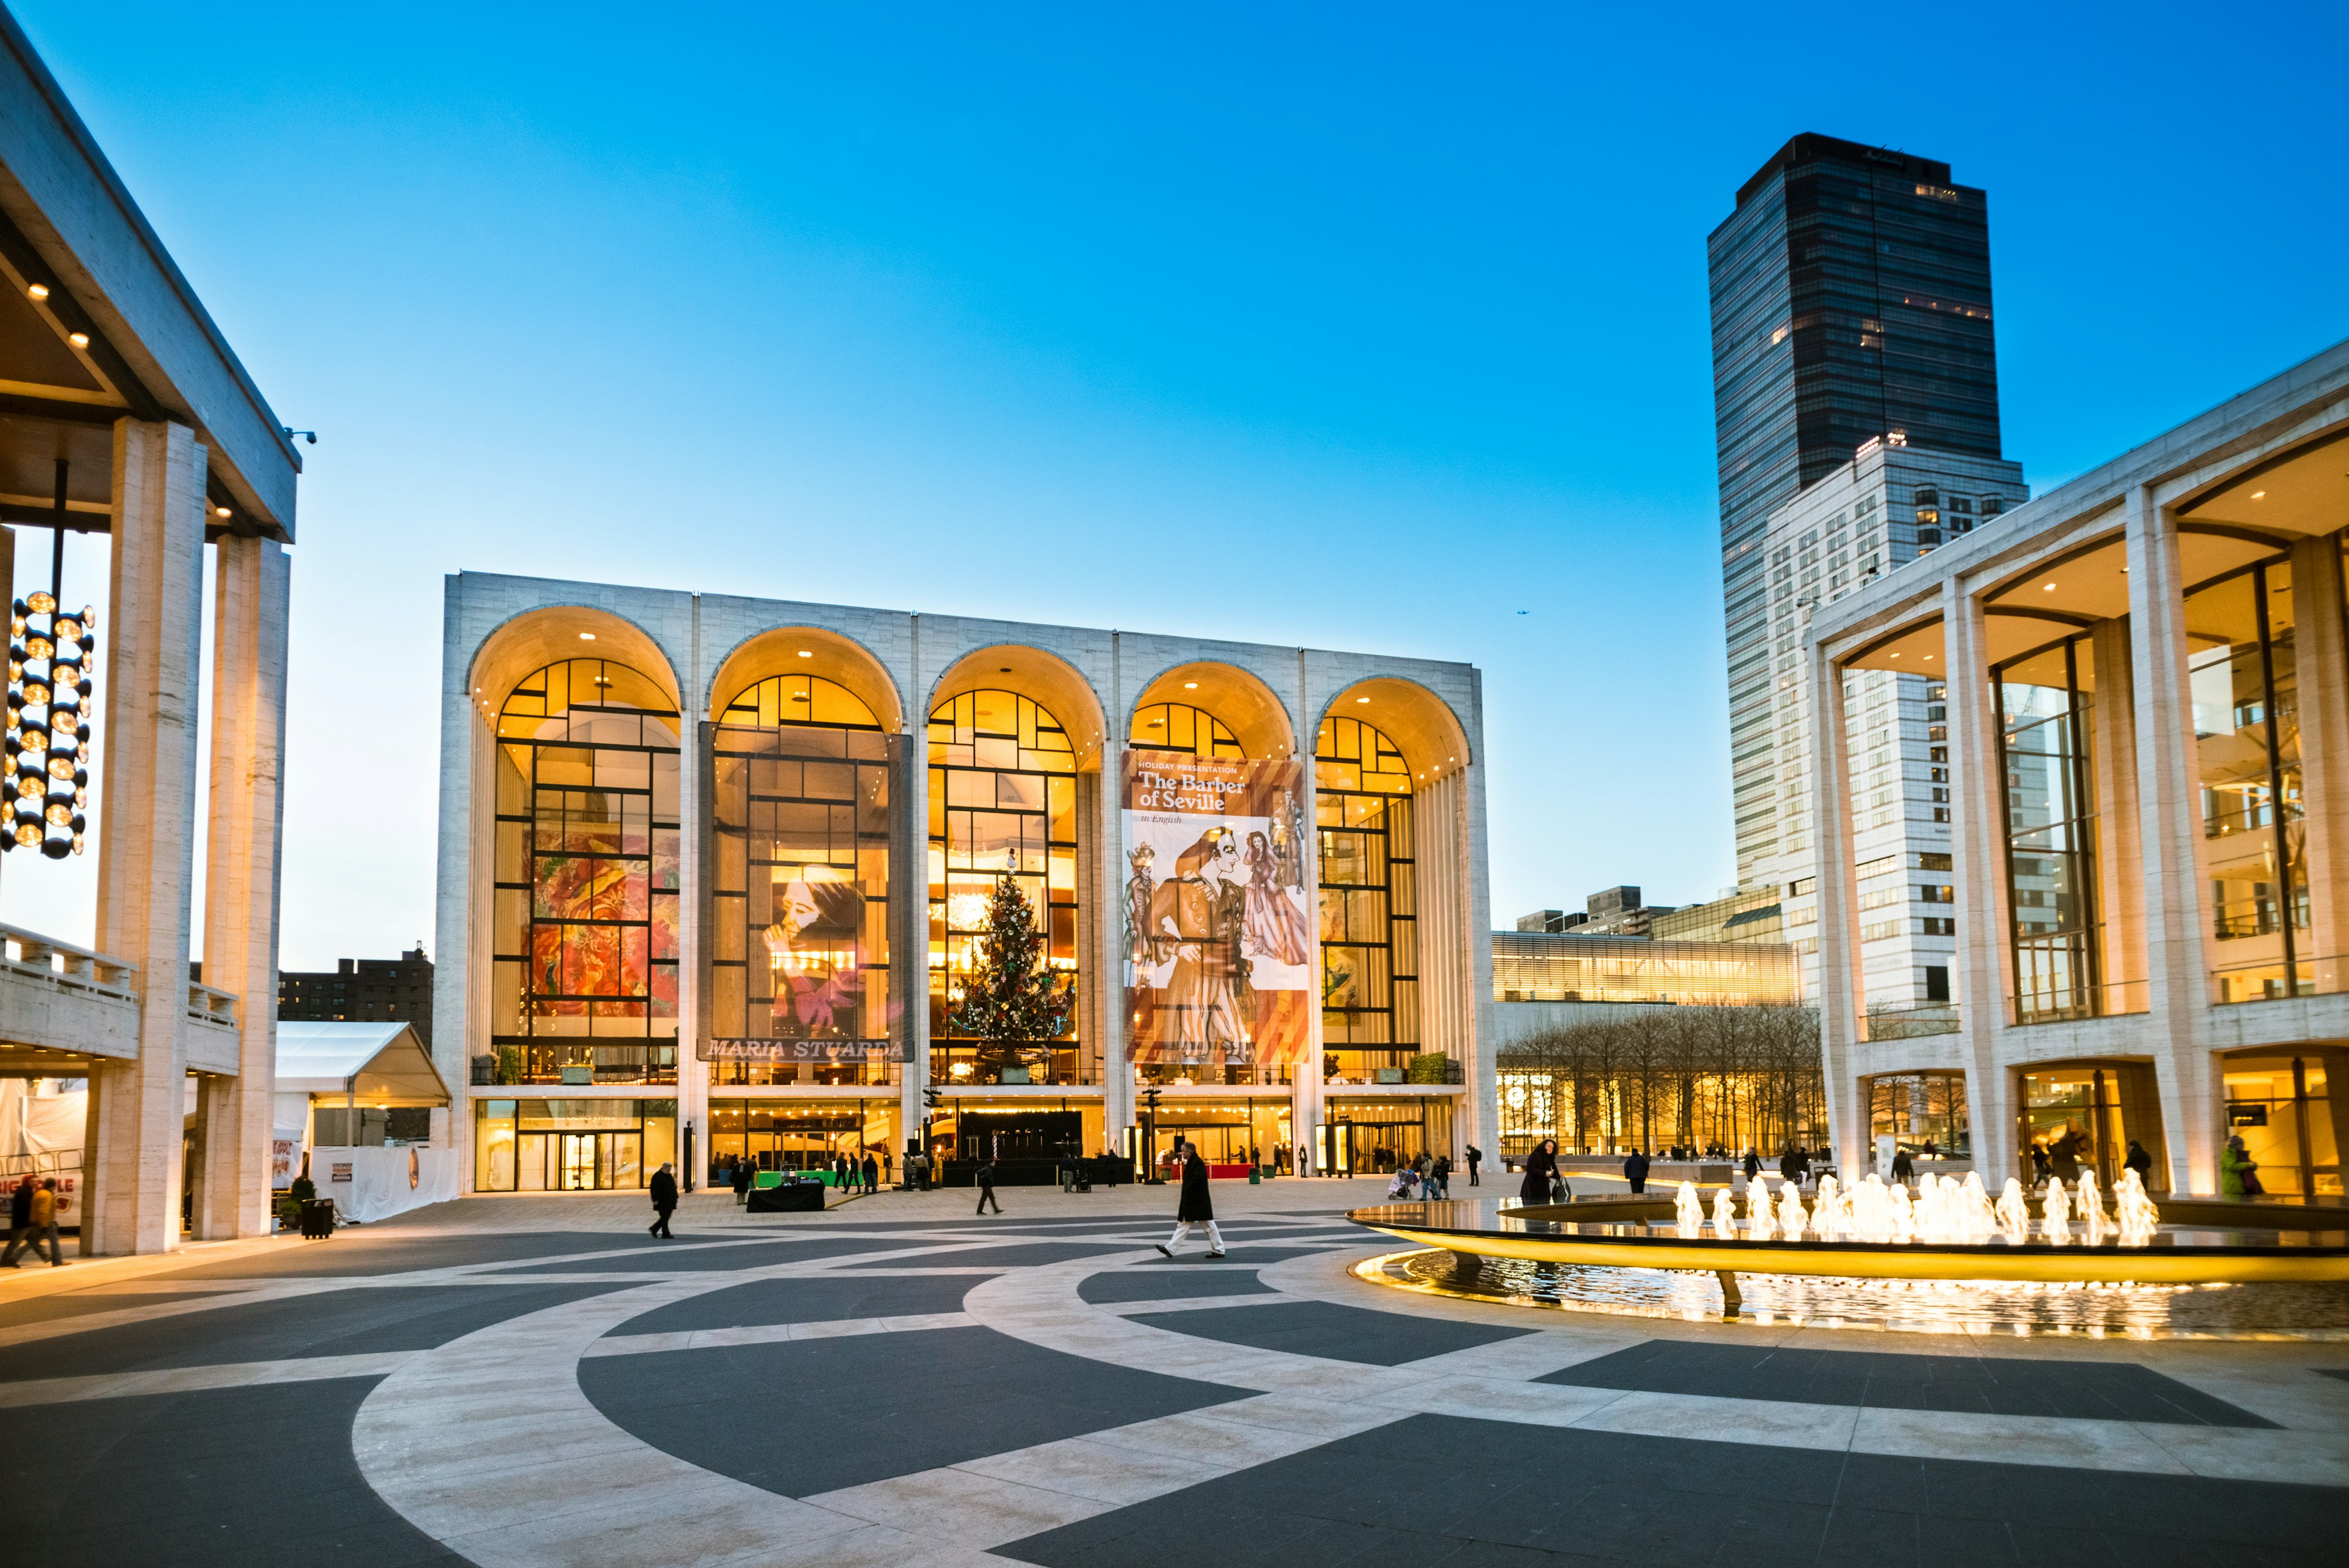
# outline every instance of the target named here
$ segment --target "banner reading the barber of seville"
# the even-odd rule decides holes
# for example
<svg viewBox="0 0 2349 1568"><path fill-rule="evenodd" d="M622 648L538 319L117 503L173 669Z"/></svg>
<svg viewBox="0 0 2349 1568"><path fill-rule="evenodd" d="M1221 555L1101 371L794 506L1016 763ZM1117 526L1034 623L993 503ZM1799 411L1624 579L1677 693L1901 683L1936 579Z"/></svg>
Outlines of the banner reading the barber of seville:
<svg viewBox="0 0 2349 1568"><path fill-rule="evenodd" d="M1302 764L1295 760L1249 760L1128 751L1122 768L1126 881L1123 899L1125 995L1131 1060L1139 1063L1212 1066L1297 1064L1309 1061L1315 954L1305 879Z"/></svg>

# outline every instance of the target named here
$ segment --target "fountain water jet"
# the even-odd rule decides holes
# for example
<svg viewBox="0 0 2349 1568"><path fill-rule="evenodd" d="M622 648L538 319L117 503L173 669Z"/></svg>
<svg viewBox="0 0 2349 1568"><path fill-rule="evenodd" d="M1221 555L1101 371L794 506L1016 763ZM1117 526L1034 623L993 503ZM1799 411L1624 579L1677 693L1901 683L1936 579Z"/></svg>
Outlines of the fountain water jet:
<svg viewBox="0 0 2349 1568"><path fill-rule="evenodd" d="M1994 1212L1999 1229L2004 1231L2010 1243L2020 1244L2028 1240L2031 1226L2027 1199L2019 1179L2010 1176L2005 1182Z"/></svg>
<svg viewBox="0 0 2349 1568"><path fill-rule="evenodd" d="M1733 1239L1736 1234L1733 1215L1733 1198L1730 1188L1724 1187L1716 1191L1713 1205L1712 1220L1716 1236L1723 1239Z"/></svg>
<svg viewBox="0 0 2349 1568"><path fill-rule="evenodd" d="M1693 1183L1683 1179L1679 1183L1675 1200L1676 1220L1682 1234L1693 1237L1701 1232L1704 1219L1703 1204Z"/></svg>

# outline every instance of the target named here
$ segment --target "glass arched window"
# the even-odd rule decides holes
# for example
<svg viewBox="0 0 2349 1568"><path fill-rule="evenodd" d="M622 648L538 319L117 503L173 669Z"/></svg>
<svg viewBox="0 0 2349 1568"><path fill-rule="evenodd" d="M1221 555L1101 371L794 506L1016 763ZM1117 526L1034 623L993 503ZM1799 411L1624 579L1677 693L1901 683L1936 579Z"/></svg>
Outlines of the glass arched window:
<svg viewBox="0 0 2349 1568"><path fill-rule="evenodd" d="M1418 1041L1413 815L1411 774L1399 751L1381 731L1354 718L1332 717L1319 726L1315 751L1325 1062L1327 1069L1355 1082L1374 1081L1378 1068L1406 1068Z"/></svg>
<svg viewBox="0 0 2349 1568"><path fill-rule="evenodd" d="M929 982L933 1078L944 1082L974 1083L981 1070L976 1054L949 1026L949 976L970 967L986 927L989 894L997 877L1008 869L1017 877L1049 936L1049 961L1074 974L1077 966L1076 903L1078 837L1074 749L1058 720L1033 701L999 689L960 694L935 709L929 723ZM1050 1082L1075 1081L1076 1009L1065 1033L1025 1071L1050 1073Z"/></svg>
<svg viewBox="0 0 2349 1568"><path fill-rule="evenodd" d="M668 697L641 672L607 659L578 659L554 663L523 679L505 700L497 724L492 1041L502 1081L534 1083L674 1082L676 1067L679 853L678 713Z"/></svg>
<svg viewBox="0 0 2349 1568"><path fill-rule="evenodd" d="M723 1084L887 1082L887 1064L872 1047L890 1038L890 956L887 919L891 801L888 739L873 711L844 687L818 676L792 674L770 678L743 690L720 712L712 736L711 1033L719 1052L712 1080Z"/></svg>
<svg viewBox="0 0 2349 1568"><path fill-rule="evenodd" d="M1219 720L1205 711L1185 703L1161 703L1142 707L1135 711L1130 743L1133 749L1177 753L1205 757L1242 758L1246 754L1240 743Z"/></svg>

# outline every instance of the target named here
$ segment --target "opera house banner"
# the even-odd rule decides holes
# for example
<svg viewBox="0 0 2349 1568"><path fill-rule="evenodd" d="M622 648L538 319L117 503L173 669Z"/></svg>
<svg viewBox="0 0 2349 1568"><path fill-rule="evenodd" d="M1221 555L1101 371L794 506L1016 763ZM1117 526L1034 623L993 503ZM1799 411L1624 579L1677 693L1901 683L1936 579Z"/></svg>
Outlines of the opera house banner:
<svg viewBox="0 0 2349 1568"><path fill-rule="evenodd" d="M1126 997L1132 1059L1137 1064L1234 1065L1303 1064L1309 1058L1314 947L1306 896L1301 763L1296 760L1251 760L1128 750L1122 767L1126 879L1123 902Z"/></svg>

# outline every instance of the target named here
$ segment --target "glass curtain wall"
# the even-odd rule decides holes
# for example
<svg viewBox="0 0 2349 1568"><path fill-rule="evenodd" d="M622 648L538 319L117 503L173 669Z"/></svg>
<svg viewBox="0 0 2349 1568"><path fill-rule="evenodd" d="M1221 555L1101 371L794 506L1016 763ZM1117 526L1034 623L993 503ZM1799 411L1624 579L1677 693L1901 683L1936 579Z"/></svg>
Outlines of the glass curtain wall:
<svg viewBox="0 0 2349 1568"><path fill-rule="evenodd" d="M476 1189L483 1191L551 1191L642 1189L651 1173L676 1158L676 1100L523 1098L476 1100Z"/></svg>
<svg viewBox="0 0 2349 1568"><path fill-rule="evenodd" d="M2242 1137L2261 1188L2269 1194L2337 1199L2344 1193L2337 1127L2329 1091L2329 1058L2322 1054L2269 1057L2249 1056L2227 1058L2223 1076L2229 1134Z"/></svg>
<svg viewBox="0 0 2349 1568"><path fill-rule="evenodd" d="M1970 1152L1970 1129L1963 1074L1959 1072L1926 1071L1920 1073L1878 1075L1868 1081L1870 1141L1889 1137L1912 1156L1965 1158Z"/></svg>
<svg viewBox="0 0 2349 1568"><path fill-rule="evenodd" d="M2309 993L2318 956L2306 951L2310 915L2303 819L2293 610L2289 563L2278 559L2200 587L2186 597L2189 675L2213 923L2216 1002L2231 1002Z"/></svg>
<svg viewBox="0 0 2349 1568"><path fill-rule="evenodd" d="M1419 1040L1416 981L1415 877L1411 774L1398 749L1375 727L1350 718L1332 718L1320 725L1315 753L1319 863L1319 915L1325 1073L1337 1082L1402 1081Z"/></svg>
<svg viewBox="0 0 2349 1568"><path fill-rule="evenodd" d="M523 679L505 700L498 719L494 794L493 961L491 1037L497 1082L507 1084L674 1083L676 1076L679 869L678 714L667 696L641 673L613 661L583 658L554 663Z"/></svg>
<svg viewBox="0 0 2349 1568"><path fill-rule="evenodd" d="M711 1033L719 1040L778 1043L768 1060L721 1060L711 1064L714 1084L887 1084L893 1070L871 1046L885 1044L893 1030L888 887L892 807L888 738L868 707L840 685L817 676L771 677L743 691L722 711L713 732Z"/></svg>
<svg viewBox="0 0 2349 1568"><path fill-rule="evenodd" d="M951 1029L955 977L970 972L986 929L990 893L998 877L1009 871L1019 884L1048 938L1048 962L1073 978L1076 972L1078 825L1074 749L1057 718L1028 698L998 690L979 690L957 696L935 709L929 723L928 960L932 1079L955 1085L997 1081L1007 1071L1031 1082L1080 1083L1077 1008L1058 1040L1034 1043L1016 1069L988 1067L969 1037Z"/></svg>
<svg viewBox="0 0 2349 1568"><path fill-rule="evenodd" d="M2001 762L2017 1023L2091 1017L2105 1010L2099 981L2101 946L2095 867L2096 824L2092 761L2093 644L2085 634L1999 666L1993 680Z"/></svg>

